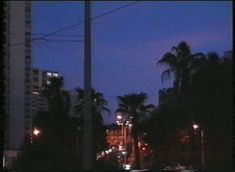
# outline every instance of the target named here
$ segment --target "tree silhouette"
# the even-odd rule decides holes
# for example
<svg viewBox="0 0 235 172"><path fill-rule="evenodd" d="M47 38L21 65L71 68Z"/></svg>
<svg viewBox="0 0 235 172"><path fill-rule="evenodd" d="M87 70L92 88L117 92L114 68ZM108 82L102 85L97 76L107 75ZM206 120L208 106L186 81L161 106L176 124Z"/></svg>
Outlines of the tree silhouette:
<svg viewBox="0 0 235 172"><path fill-rule="evenodd" d="M154 107L153 105L149 104L150 105L145 105L145 101L147 98L147 94L145 93L142 93L138 94L129 94L122 96L118 96L117 98L118 102L118 106L119 108L115 111L123 113L129 117L132 117L132 125L133 123L132 131L132 135L134 142L134 146L135 164L135 168L140 168L139 156L138 139L140 124L141 126L140 119L140 115L144 115L146 112L150 112Z"/></svg>
<svg viewBox="0 0 235 172"><path fill-rule="evenodd" d="M94 143L93 148L94 152L93 153L94 159L95 157L97 152L100 151L104 150L106 148L107 144L106 145L105 129L103 125L103 121L102 114L104 112L108 112L110 115L110 110L106 107L108 103L107 102L103 97L103 94L99 92L96 92L93 88L92 91L91 95L92 101L92 119L93 143ZM77 116L83 124L84 112L84 90L80 88L76 88L78 104L76 105L75 109L77 113ZM83 131L83 127L81 127L81 131Z"/></svg>

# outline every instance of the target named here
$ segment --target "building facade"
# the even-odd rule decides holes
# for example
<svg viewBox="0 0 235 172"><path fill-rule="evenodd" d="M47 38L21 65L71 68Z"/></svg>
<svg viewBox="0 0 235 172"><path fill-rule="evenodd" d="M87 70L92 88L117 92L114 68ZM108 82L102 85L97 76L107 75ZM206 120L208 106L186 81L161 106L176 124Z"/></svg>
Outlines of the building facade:
<svg viewBox="0 0 235 172"><path fill-rule="evenodd" d="M50 78L55 77L60 77L59 73L55 71L43 70L37 69L33 69L32 72L32 116L34 116L40 111L45 111L48 109L47 104L46 98L42 95L42 91L43 85L47 85L50 84Z"/></svg>
<svg viewBox="0 0 235 172"><path fill-rule="evenodd" d="M30 23L30 2L16 1L4 1L4 66L5 103L4 108L7 115L6 122L5 148L18 149L24 138L30 130L31 106L31 61L30 32L31 28Z"/></svg>
<svg viewBox="0 0 235 172"><path fill-rule="evenodd" d="M15 158L16 153L19 149L24 140L30 137L31 129L31 46L30 42L31 28L31 6L29 1L3 1L3 13L4 17L3 26L4 37L3 52L4 92L4 111L5 115L4 138L4 154L8 156L4 158L5 165L9 162L7 158Z"/></svg>

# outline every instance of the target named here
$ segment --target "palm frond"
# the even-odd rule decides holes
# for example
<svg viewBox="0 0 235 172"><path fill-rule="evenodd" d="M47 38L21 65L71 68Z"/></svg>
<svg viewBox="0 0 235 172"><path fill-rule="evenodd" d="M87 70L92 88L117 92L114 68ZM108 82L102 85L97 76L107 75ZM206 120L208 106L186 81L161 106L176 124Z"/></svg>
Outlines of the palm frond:
<svg viewBox="0 0 235 172"><path fill-rule="evenodd" d="M170 69L166 69L166 70L162 72L161 77L161 82L163 82L167 79L170 79L171 74L170 76L171 72L171 70Z"/></svg>
<svg viewBox="0 0 235 172"><path fill-rule="evenodd" d="M169 52L167 52L167 53L163 55L163 57L156 63L159 64L164 64L170 66L174 66L177 62L177 57L173 54Z"/></svg>
<svg viewBox="0 0 235 172"><path fill-rule="evenodd" d="M107 113L111 114L111 110L103 106L100 108L104 111L109 112Z"/></svg>

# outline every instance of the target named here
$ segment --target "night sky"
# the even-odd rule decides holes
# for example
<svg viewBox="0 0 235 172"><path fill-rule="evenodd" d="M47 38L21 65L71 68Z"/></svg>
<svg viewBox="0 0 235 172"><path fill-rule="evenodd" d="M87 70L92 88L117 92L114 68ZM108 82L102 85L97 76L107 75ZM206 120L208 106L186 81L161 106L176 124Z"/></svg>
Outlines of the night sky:
<svg viewBox="0 0 235 172"><path fill-rule="evenodd" d="M132 93L146 92L148 95L148 100L146 103L158 104L158 90L164 88L170 87L172 83L170 80L162 84L160 76L165 67L156 65L156 63L172 46L176 46L182 40L186 41L191 47L193 53L200 52L207 53L211 51L215 51L222 56L224 51L232 50L232 2L186 2L182 1L174 2L146 2L144 1L111 14L104 16L92 21L92 84L95 89L103 93L105 98L109 103L108 107L114 112L117 107L116 96ZM55 70L65 77L65 88L68 90L78 87L83 87L83 65L84 57L83 42L72 42L69 40L83 40L83 24L60 33L58 33L63 35L46 37L49 40L67 40L71 42L49 42L41 40L32 42L33 52L33 67L49 70ZM83 2L64 2L60 1L56 2L36 1L32 3L32 33L37 34L46 34L71 25L78 23L83 20ZM131 2L117 2L92 2L92 17L127 4ZM113 121L114 115L105 118L105 122L109 123ZM65 33L74 36L68 37L62 37ZM39 35L33 35L34 38Z"/></svg>

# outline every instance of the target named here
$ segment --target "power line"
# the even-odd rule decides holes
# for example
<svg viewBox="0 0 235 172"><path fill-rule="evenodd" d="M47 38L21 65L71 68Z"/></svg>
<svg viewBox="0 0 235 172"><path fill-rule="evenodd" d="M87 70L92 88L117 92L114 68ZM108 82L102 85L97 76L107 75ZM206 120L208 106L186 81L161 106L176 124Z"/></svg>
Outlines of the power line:
<svg viewBox="0 0 235 172"><path fill-rule="evenodd" d="M40 37L31 39L30 42L31 42L45 38L49 36L51 36L64 31L72 28L82 24L84 23L84 20L81 21L77 23L58 30L50 33L48 33ZM115 9L108 11L96 16L91 18L91 20L93 20L104 16L120 10L136 4L137 3L142 1L136 1L131 3L130 3ZM23 45L24 43L25 42L20 42L22 43L19 43L11 45L11 47L17 46L19 45Z"/></svg>
<svg viewBox="0 0 235 172"><path fill-rule="evenodd" d="M56 37L83 37L83 35L75 34L57 34L52 36ZM36 37L36 35L40 36L44 36L47 34L37 33L30 33L30 35L35 35ZM10 35L25 35L25 33L10 33Z"/></svg>
<svg viewBox="0 0 235 172"><path fill-rule="evenodd" d="M131 3L130 3L115 9L108 11L104 13L91 18L91 20L99 18L112 13L120 10L128 7L134 5L139 2L141 1L136 1Z"/></svg>
<svg viewBox="0 0 235 172"><path fill-rule="evenodd" d="M83 37L83 35L73 34L55 34L57 35L52 35L50 36L59 37ZM37 36L35 35L44 36L47 34L31 34Z"/></svg>
<svg viewBox="0 0 235 172"><path fill-rule="evenodd" d="M82 42L85 40L57 40L49 39L41 38L39 39L47 42Z"/></svg>

